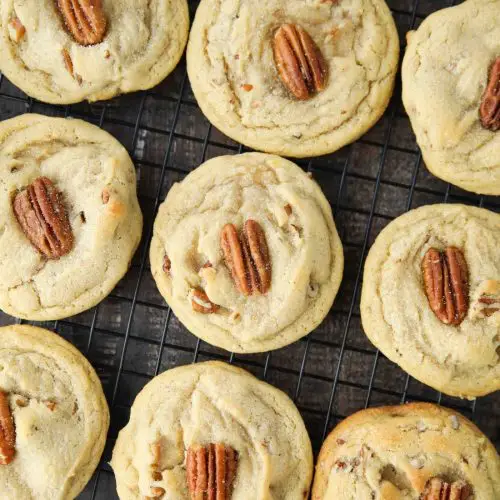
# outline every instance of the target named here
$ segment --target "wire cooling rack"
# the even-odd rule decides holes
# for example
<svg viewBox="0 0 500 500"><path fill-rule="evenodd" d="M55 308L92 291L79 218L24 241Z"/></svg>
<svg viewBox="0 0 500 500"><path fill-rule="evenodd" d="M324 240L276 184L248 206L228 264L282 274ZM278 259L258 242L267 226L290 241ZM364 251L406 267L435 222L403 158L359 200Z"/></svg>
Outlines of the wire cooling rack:
<svg viewBox="0 0 500 500"><path fill-rule="evenodd" d="M197 106L187 78L183 59L172 75L159 86L149 91L122 96L100 104L81 104L63 107L46 105L27 97L0 74L0 120L28 112L81 118L98 125L112 134L127 148L137 168L139 198L145 221L143 238L130 270L108 298L91 310L65 320L41 323L44 327L54 330L77 346L92 363L101 379L111 409L111 424L106 448L98 469L79 498L108 500L117 498L113 473L108 464L117 434L128 420L130 407L136 395L153 376L175 366L211 359L223 360L242 367L286 392L296 403L305 421L316 453L327 433L341 420L355 411L371 406L402 403L412 400L435 402L457 409L472 420L500 447L500 392L470 402L445 396L410 377L373 347L363 333L360 322L359 303L363 266L367 251L382 228L405 211L426 204L449 202L472 204L500 212L500 198L473 195L436 179L425 169L407 116L402 105L399 75L391 103L381 120L361 139L331 155L297 162L319 183L331 204L345 251L345 269L343 282L334 306L323 323L311 334L289 346L267 354L236 355L211 346L193 336L180 324L157 290L151 275L148 254L154 217L170 186L204 161L215 156L240 153L247 149L226 137L208 123ZM450 3L434 0L389 0L397 24L403 53L406 32L435 10L445 7ZM19 321L0 312L0 325ZM198 2L190 2L191 15L195 10Z"/></svg>

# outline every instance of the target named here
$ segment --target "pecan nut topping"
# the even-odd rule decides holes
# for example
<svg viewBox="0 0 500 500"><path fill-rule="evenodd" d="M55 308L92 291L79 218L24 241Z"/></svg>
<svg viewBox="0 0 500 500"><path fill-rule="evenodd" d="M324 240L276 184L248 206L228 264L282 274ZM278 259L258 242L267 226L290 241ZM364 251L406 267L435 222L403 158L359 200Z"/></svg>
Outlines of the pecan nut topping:
<svg viewBox="0 0 500 500"><path fill-rule="evenodd" d="M469 306L468 291L468 268L464 255L459 249L450 246L443 252L431 247L424 256L422 263L425 291L431 308L439 320L443 323L458 326L466 316Z"/></svg>
<svg viewBox="0 0 500 500"><path fill-rule="evenodd" d="M220 239L225 261L227 266L231 272L235 284L240 291L245 295L257 294L257 293L266 294L270 287L271 283L271 263L267 243L264 232L260 224L250 218L245 222L242 234L240 238L234 224L227 224L222 228Z"/></svg>
<svg viewBox="0 0 500 500"><path fill-rule="evenodd" d="M203 446L191 446L187 453L186 467L188 488L191 500L229 500L231 497L233 484L236 474L238 462L237 452L232 448L219 443Z"/></svg>
<svg viewBox="0 0 500 500"><path fill-rule="evenodd" d="M107 23L102 4L102 0L57 0L57 5L65 23L68 29L77 43L84 46L97 44L103 41L106 31Z"/></svg>
<svg viewBox="0 0 500 500"><path fill-rule="evenodd" d="M437 477L434 477L427 481L425 488L421 496L421 500L468 500L472 493L470 486L465 481L459 480L452 483L451 484Z"/></svg>
<svg viewBox="0 0 500 500"><path fill-rule="evenodd" d="M15 455L15 442L16 438L14 422L12 416L9 405L8 396L5 392L0 391L0 465L6 465L11 463Z"/></svg>
<svg viewBox="0 0 500 500"><path fill-rule="evenodd" d="M208 314L215 313L219 310L220 306L211 302L207 295L203 290L197 289L192 289L191 301L192 307L194 311L204 314Z"/></svg>
<svg viewBox="0 0 500 500"><path fill-rule="evenodd" d="M478 295L471 307L472 312L471 316L483 318L491 316L500 310L500 281L494 280L487 280L482 282L478 289Z"/></svg>
<svg viewBox="0 0 500 500"><path fill-rule="evenodd" d="M16 195L13 202L14 213L23 231L34 247L48 259L56 259L70 252L73 247L74 239L66 211L63 204L61 195L50 180L45 177L39 177L24 190Z"/></svg>
<svg viewBox="0 0 500 500"><path fill-rule="evenodd" d="M325 61L319 49L308 33L301 26L292 24L283 24L277 31L274 36L273 50L275 63L280 77L285 86L297 99L302 100L310 98L312 94L320 91L325 88L327 73Z"/></svg>
<svg viewBox="0 0 500 500"><path fill-rule="evenodd" d="M480 107L480 116L481 122L484 128L494 131L500 130L500 56L498 56L492 66L489 75L488 85L484 93Z"/></svg>

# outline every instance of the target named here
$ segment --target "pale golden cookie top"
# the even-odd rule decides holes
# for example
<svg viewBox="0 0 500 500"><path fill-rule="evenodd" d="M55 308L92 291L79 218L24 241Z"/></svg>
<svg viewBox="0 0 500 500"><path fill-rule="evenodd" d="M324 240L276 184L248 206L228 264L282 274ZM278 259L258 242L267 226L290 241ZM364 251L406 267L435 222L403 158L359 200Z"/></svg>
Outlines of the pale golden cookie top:
<svg viewBox="0 0 500 500"><path fill-rule="evenodd" d="M166 493L165 497L174 500L189 499L188 486L191 469L188 458L189 451L216 443L234 451L236 470L232 487L231 500L262 500L266 499L285 500L302 500L308 497L313 467L311 445L303 422L297 409L285 394L241 369L219 362L206 362L169 370L158 376L145 386L133 404L129 424L120 432L113 452L112 465L117 481L118 493L121 500L138 500L156 493Z"/></svg>
<svg viewBox="0 0 500 500"><path fill-rule="evenodd" d="M388 500L433 500L441 497L426 496L431 480L436 481L443 487L445 483L464 494L463 498L478 500L493 500L500 497L500 460L494 447L475 425L458 413L435 405L423 403L414 403L399 406L383 407L361 411L347 418L336 427L324 443L317 461L312 500L370 500L374 498ZM465 495L466 491L474 496Z"/></svg>
<svg viewBox="0 0 500 500"><path fill-rule="evenodd" d="M438 11L427 18L417 30L408 34L408 43L402 67L403 89L402 97L427 166L435 175L464 189L485 194L500 194L500 131L483 127L480 117L480 108L493 64L500 55L500 0L468 0L460 5Z"/></svg>
<svg viewBox="0 0 500 500"><path fill-rule="evenodd" d="M155 223L150 257L153 275L160 290L175 313L191 332L212 344L238 352L261 352L286 345L305 335L321 322L330 309L341 280L343 265L342 247L333 220L330 206L317 184L298 166L280 157L258 153L218 157L206 162L172 187L160 209ZM260 226L267 248L264 267L270 279L267 291L245 294L233 278L227 256L223 251L222 234L226 224L232 224L242 243L249 220ZM208 300L218 308L206 313L200 312L198 305L209 304ZM208 295L204 299L199 291Z"/></svg>
<svg viewBox="0 0 500 500"><path fill-rule="evenodd" d="M376 122L383 112L391 95L398 62L399 43L395 25L388 7L383 0L343 0L335 1L313 0L247 0L240 2L233 0L203 0L199 5L190 36L187 55L188 71L192 87L202 111L215 126L234 139L256 149L283 155L300 157L324 154L335 150L356 139ZM323 89L312 93L311 99L299 100L289 91L280 78L276 63L281 58L289 62L286 50L277 55L273 49L276 33L283 24L294 24L305 30L323 58L325 74ZM312 66L315 51L305 49L304 53ZM311 86L318 87L317 81Z"/></svg>
<svg viewBox="0 0 500 500"><path fill-rule="evenodd" d="M76 348L50 331L29 326L17 326L0 327L0 423L4 437L9 413L15 429L13 456L8 464L4 463L5 442L1 442L0 497L4 500L23 500L40 499L65 500L76 497L88 481L99 461L104 445L109 422L109 412L98 377L92 367Z"/></svg>
<svg viewBox="0 0 500 500"><path fill-rule="evenodd" d="M0 123L0 275L0 308L11 315L34 320L46 320L67 317L87 309L101 301L125 274L141 237L142 217L137 199L135 169L125 149L109 134L95 126L79 120L43 117L39 115L28 114ZM33 213L30 206L23 206L24 215L16 211L18 195L40 178L49 179L59 194L56 210L67 214L72 240L68 242L69 250L57 258L49 258L30 241L29 234L36 234L35 226L26 233L22 225ZM50 224L44 229L50 240L53 228ZM57 236L67 240L67 230Z"/></svg>
<svg viewBox="0 0 500 500"><path fill-rule="evenodd" d="M417 379L448 394L463 397L475 397L500 389L500 214L476 207L438 204L415 209L397 218L382 231L371 248L365 265L361 303L362 326L369 338L388 357ZM442 283L453 281L450 294L445 293L443 285L437 292L439 275ZM452 306L451 315L445 312ZM432 266L426 271L427 263Z"/></svg>
<svg viewBox="0 0 500 500"><path fill-rule="evenodd" d="M188 9L186 0L95 0L91 2L79 0L3 0L0 4L0 70L14 83L28 94L43 101L58 104L108 99L117 94L151 88L165 78L173 69L179 60L186 44L189 25ZM73 3L79 8L85 7L90 12L82 11L88 23L77 24ZM59 9L59 5L68 5L68 9Z"/></svg>

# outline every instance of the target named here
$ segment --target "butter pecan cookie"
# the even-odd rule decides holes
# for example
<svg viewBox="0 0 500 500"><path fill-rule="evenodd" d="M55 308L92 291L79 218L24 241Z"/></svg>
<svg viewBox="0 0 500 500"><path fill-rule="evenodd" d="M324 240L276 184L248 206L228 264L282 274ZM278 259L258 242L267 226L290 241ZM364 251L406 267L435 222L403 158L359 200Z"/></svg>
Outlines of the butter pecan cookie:
<svg viewBox="0 0 500 500"><path fill-rule="evenodd" d="M177 316L191 332L213 345L237 352L262 352L289 344L313 330L328 313L340 284L343 268L343 251L334 223L330 206L317 184L295 164L276 156L257 153L249 153L235 156L224 156L209 160L172 187L160 209L155 224L150 256L152 272L160 291Z"/></svg>
<svg viewBox="0 0 500 500"><path fill-rule="evenodd" d="M412 403L404 405L374 408L361 411L342 421L331 433L323 445L317 461L312 500L370 500L374 499L437 500L492 500L500 498L500 459L494 447L474 424L458 413L436 405L425 403Z"/></svg>
<svg viewBox="0 0 500 500"><path fill-rule="evenodd" d="M26 500L39 499L66 500L75 498L88 482L100 459L104 446L109 423L109 412L100 381L92 367L77 349L57 335L47 330L30 326L11 325L0 329L0 497L4 500Z"/></svg>
<svg viewBox="0 0 500 500"><path fill-rule="evenodd" d="M129 422L119 434L113 453L111 464L116 476L118 493L121 500L140 500L144 498L195 499L210 498L240 500L262 500L266 499L301 500L308 498L313 466L312 450L309 438L300 414L290 399L281 391L261 381L242 369L220 362L206 362L171 369L156 377L144 387L133 403Z"/></svg>
<svg viewBox="0 0 500 500"><path fill-rule="evenodd" d="M15 84L29 95L42 101L57 104L68 104L85 100L92 101L108 99L118 94L151 88L160 82L174 69L182 54L187 40L189 25L188 9L186 0L1 0L0 5L0 70Z"/></svg>
<svg viewBox="0 0 500 500"><path fill-rule="evenodd" d="M500 0L469 0L459 5L438 11L427 18L416 31L408 32L408 44L402 67L403 91L403 101L428 169L436 176L465 190L486 194L500 195Z"/></svg>
<svg viewBox="0 0 500 500"><path fill-rule="evenodd" d="M377 121L384 111L392 93L399 55L399 43L396 28L389 9L383 0L301 1L261 0L201 0L191 31L187 54L188 72L193 91L203 112L214 125L231 138L258 150L295 157L314 156L332 152L357 139Z"/></svg>
<svg viewBox="0 0 500 500"><path fill-rule="evenodd" d="M500 252L500 215L484 209L462 205L438 205L420 207L397 218L380 233L369 253L365 266L361 302L361 315L363 327L370 340L390 359L399 365L412 376L438 390L454 396L473 398L500 389Z"/></svg>
<svg viewBox="0 0 500 500"><path fill-rule="evenodd" d="M135 169L125 149L110 135L97 127L78 120L45 117L38 115L29 114L0 122L0 308L11 315L32 320L51 320L71 316L96 305L109 293L126 272L140 240L142 228L142 217L137 198Z"/></svg>

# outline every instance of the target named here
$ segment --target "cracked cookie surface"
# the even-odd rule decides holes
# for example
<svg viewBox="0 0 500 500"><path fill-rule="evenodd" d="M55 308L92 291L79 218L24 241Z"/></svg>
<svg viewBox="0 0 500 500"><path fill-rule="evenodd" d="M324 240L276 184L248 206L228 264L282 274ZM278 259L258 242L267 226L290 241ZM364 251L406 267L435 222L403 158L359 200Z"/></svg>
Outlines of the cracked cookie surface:
<svg viewBox="0 0 500 500"><path fill-rule="evenodd" d="M330 206L318 185L298 166L280 157L259 153L249 153L241 155L219 157L207 161L171 188L165 201L161 206L155 223L150 255L152 272L160 291L179 319L191 332L210 343L237 352L262 352L286 345L309 333L321 322L329 311L340 284L343 268L343 251L334 223ZM262 254L269 262L270 282L265 293L244 294L232 277L221 243L222 230L228 224L234 225L237 232L242 232L247 220L254 220L262 229L268 250ZM206 313L193 310L193 296L198 310L203 306ZM215 312L209 303L219 306ZM200 303L201 291L206 295Z"/></svg>
<svg viewBox="0 0 500 500"><path fill-rule="evenodd" d="M174 69L182 54L187 40L189 25L188 9L186 0L111 0L93 1L94 5L101 4L107 22L103 40L98 44L85 46L77 42L68 28L57 6L58 0L3 0L0 4L0 70L15 84L29 95L45 102L61 104L109 99L118 94L151 88L160 82Z"/></svg>
<svg viewBox="0 0 500 500"><path fill-rule="evenodd" d="M11 315L32 320L52 320L74 315L95 305L106 297L126 272L140 240L142 228L142 215L137 201L135 169L125 149L110 135L97 127L79 120L43 117L39 115L28 114L0 123L0 264L0 308ZM58 259L48 259L33 246L16 218L13 207L14 196L41 176L49 178L59 191L69 219L74 241L72 251Z"/></svg>
<svg viewBox="0 0 500 500"><path fill-rule="evenodd" d="M205 362L169 370L156 377L140 392L132 406L130 421L120 432L114 449L111 463L117 480L118 493L121 500L138 500L150 496L153 488L159 488L165 492L164 498L175 500L189 500L186 457L188 449L218 443L233 449L237 455L237 469L233 484L232 500L245 500L249 499L302 500L307 498L312 477L313 459L310 441L300 414L289 398L282 392L241 369L221 362Z"/></svg>
<svg viewBox="0 0 500 500"><path fill-rule="evenodd" d="M492 289L485 297L500 301L500 216L488 210L469 206L437 204L415 209L397 218L382 231L371 248L365 264L361 303L361 317L364 330L372 342L388 357L415 378L447 394L472 398L500 389L500 302L498 309L491 304L491 314L477 311L484 290ZM458 324L446 324L435 315L427 297L422 267L424 256L432 248L442 251L451 246L462 252L466 262L468 287L464 289L468 304L463 320Z"/></svg>
<svg viewBox="0 0 500 500"><path fill-rule="evenodd" d="M248 0L242 3L231 0L202 0L198 8L191 32L187 53L188 73L194 93L203 112L212 123L228 136L255 149L277 154L299 157L320 155L334 151L358 138L376 122L385 109L392 92L398 62L399 48L398 36L391 13L383 0L348 0L330 1L316 0L284 2L280 0ZM298 100L286 88L280 78L273 55L273 38L280 26L286 23L295 23L307 32L322 54L328 73L325 87L307 100Z"/></svg>
<svg viewBox="0 0 500 500"><path fill-rule="evenodd" d="M0 498L7 500L65 500L75 498L85 486L97 466L103 450L109 423L109 412L100 381L92 367L80 352L65 340L48 330L24 325L15 325L0 328L0 390L6 394L15 427L15 456L9 465L0 465Z"/></svg>
<svg viewBox="0 0 500 500"><path fill-rule="evenodd" d="M408 33L408 44L402 65L403 101L428 169L436 176L461 188L478 193L500 195L500 132L487 129L481 125L479 109L488 81L489 72L496 58L500 56L500 0L469 0L460 5L438 11L427 18L417 30Z"/></svg>
<svg viewBox="0 0 500 500"><path fill-rule="evenodd" d="M458 481L472 489L474 500L492 500L500 497L500 460L494 447L476 426L457 412L428 403L412 403L399 406L382 407L360 411L341 422L331 433L323 445L318 458L312 496L312 500L370 500L374 499L425 500L423 493L429 480L435 477L451 483Z"/></svg>

